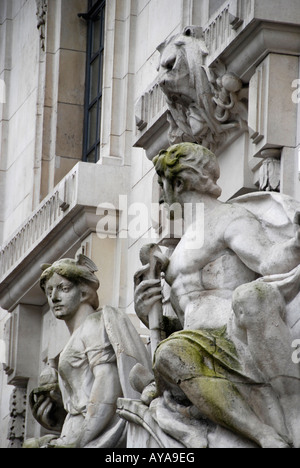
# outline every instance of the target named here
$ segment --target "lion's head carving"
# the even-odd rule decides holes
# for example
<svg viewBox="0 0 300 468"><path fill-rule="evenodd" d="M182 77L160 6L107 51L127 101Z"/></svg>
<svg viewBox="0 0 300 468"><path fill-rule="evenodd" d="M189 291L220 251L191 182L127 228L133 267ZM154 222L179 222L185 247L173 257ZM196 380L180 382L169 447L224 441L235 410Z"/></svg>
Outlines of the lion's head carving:
<svg viewBox="0 0 300 468"><path fill-rule="evenodd" d="M215 69L205 67L205 58L209 53L203 37L202 28L195 26L190 26L185 28L183 32L172 37L160 45L158 49L161 55L160 60L158 82L167 99L169 110L169 119L170 127L169 138L171 144L187 141L195 142L203 145L214 151L216 147L225 142L229 133L244 126L247 119L247 108L244 99L247 94L241 80L234 74L227 71L224 65L220 62Z"/></svg>

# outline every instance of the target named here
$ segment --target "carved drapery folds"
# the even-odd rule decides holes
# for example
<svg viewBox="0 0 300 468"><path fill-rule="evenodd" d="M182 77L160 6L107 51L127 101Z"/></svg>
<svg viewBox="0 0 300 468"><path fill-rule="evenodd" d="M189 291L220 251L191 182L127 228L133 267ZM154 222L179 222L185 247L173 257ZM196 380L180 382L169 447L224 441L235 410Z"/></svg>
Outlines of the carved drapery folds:
<svg viewBox="0 0 300 468"><path fill-rule="evenodd" d="M224 64L220 61L216 62L214 67L205 67L205 58L209 53L200 27L189 26L180 34L174 36L162 43L158 48L161 55L160 59L158 83L166 97L169 110L168 120L170 124L169 137L170 145L184 141L198 143L214 151L230 141L229 140L242 130L247 129L247 110L248 90L239 77L227 70Z"/></svg>

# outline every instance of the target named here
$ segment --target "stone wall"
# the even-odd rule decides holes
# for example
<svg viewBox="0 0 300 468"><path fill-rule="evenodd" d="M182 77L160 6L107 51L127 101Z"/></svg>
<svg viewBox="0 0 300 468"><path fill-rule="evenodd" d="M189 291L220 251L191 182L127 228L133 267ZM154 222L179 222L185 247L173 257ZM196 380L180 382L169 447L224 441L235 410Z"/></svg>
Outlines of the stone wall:
<svg viewBox="0 0 300 468"><path fill-rule="evenodd" d="M35 0L14 2L1 1L1 50L0 75L6 86L6 104L2 106L1 124L1 212L0 219L2 240L7 238L11 233L17 229L20 221L30 214L33 204L34 166L35 130L38 86L39 52L39 40L36 28L36 5ZM19 186L16 191L16 182ZM5 195L9 192L10 196Z"/></svg>

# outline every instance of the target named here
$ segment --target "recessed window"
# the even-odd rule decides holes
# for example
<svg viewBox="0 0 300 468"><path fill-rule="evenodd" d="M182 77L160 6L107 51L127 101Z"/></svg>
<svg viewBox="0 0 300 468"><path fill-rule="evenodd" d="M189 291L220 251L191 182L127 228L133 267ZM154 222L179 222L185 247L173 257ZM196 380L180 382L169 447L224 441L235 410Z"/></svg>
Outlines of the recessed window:
<svg viewBox="0 0 300 468"><path fill-rule="evenodd" d="M88 7L89 9L87 13L81 15L88 23L87 61L86 80L85 107L84 139L83 156L83 160L87 162L98 162L100 155L100 131L101 125L102 103L103 68L104 46L105 16L105 0L89 0Z"/></svg>

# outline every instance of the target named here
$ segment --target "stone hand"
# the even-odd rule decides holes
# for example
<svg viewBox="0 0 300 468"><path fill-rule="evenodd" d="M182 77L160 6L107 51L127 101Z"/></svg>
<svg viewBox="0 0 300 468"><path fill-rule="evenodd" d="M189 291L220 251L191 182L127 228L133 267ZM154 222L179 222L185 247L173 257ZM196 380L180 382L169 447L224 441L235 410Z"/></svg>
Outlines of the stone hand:
<svg viewBox="0 0 300 468"><path fill-rule="evenodd" d="M24 443L22 448L27 449L31 449L48 448L52 447L55 442L55 437L57 436L51 435L47 435L40 438L33 438L27 439Z"/></svg>
<svg viewBox="0 0 300 468"><path fill-rule="evenodd" d="M45 428L51 430L60 431L62 427L66 414L62 404L61 396L59 388L57 384L52 384L36 389L30 394L30 404L34 418Z"/></svg>
<svg viewBox="0 0 300 468"><path fill-rule="evenodd" d="M142 267L135 275L135 289L134 296L135 310L138 316L143 323L148 327L149 325L149 321L148 317L153 307L153 305L162 300L162 293L161 280L153 279L148 279L144 280L142 279L149 269L149 264Z"/></svg>

